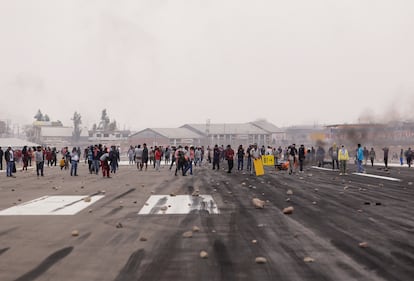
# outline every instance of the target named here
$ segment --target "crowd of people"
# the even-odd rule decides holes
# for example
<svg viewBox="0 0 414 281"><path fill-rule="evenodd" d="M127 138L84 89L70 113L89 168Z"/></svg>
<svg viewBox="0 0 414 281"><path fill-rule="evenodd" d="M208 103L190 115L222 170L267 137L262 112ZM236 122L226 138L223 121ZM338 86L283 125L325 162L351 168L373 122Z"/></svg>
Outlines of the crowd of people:
<svg viewBox="0 0 414 281"><path fill-rule="evenodd" d="M245 146L241 145L235 150L229 145L225 145L203 146L160 146L148 147L145 143L142 145L130 146L126 153L130 165L135 165L139 171L146 171L149 164L156 172L160 170L162 160L172 171L175 163L175 177L179 172L182 176L193 175L193 167L211 165L212 170L220 170L223 161L227 161L227 173L231 173L237 160L237 171L245 170L251 174L255 173L254 160L260 158L264 155L273 156L275 168L279 170L287 170L290 175L297 172L302 173L305 165L316 165L321 168L328 165L334 170L339 170L340 175L347 175L347 164L352 153L358 172L363 173L369 161L372 167L377 159L377 154L373 147L369 149L358 144L356 149L349 152L346 146L333 143L326 152L323 145L307 148L302 144L297 148L295 143L284 148L280 147L262 146L255 144ZM83 151L78 147L74 147L70 150L67 146L58 151L55 147L25 147L14 151L10 145L4 152L0 146L0 170L3 170L3 160L4 158L7 177L15 177L16 169L16 163L21 163L22 171L35 164L37 176L44 177L44 166L60 166L61 170L70 170L70 176L78 176L78 163L83 159L88 165L88 173L98 175L101 169L102 176L108 178L118 170L120 159L120 149L116 146L106 146L98 144L86 147ZM414 157L414 153L409 147L407 150L401 149L399 159L401 165L405 162L410 168ZM383 162L388 170L389 147L382 147Z"/></svg>

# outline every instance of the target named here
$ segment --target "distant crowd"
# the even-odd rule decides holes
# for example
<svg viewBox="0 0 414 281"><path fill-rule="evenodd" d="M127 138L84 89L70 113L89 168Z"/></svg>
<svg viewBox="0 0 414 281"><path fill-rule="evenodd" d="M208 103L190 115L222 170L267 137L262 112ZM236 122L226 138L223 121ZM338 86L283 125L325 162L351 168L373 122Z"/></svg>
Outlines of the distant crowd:
<svg viewBox="0 0 414 281"><path fill-rule="evenodd" d="M136 165L138 171L146 171L149 165L156 171L160 171L162 160L171 171L175 165L175 177L179 172L182 176L193 175L193 167L211 165L212 170L219 170L222 162L227 161L227 173L232 173L235 161L237 161L237 171L245 170L251 174L255 173L254 160L261 158L265 155L273 157L275 169L280 170L287 170L289 174L302 173L305 165L315 165L319 167L329 166L333 169L339 170L340 175L347 175L347 164L352 154L359 173L365 172L364 166L370 163L372 167L377 159L377 153L372 147L369 149L358 144L355 150L349 151L344 145L332 144L326 152L322 145L315 147L306 148L303 144L298 147L294 144L285 147L259 146L255 143L245 147L241 145L235 150L229 145L216 145L212 147L196 146L160 146L148 147L145 143L141 145L130 146L125 154L130 165ZM88 173L98 175L100 171L103 177L109 178L118 170L121 157L120 147L114 146L106 146L98 144L86 147L82 150L78 147L69 148L65 147L58 150L54 147L29 147L25 146L21 149L13 150L11 146L4 150L0 147L0 170L3 170L3 160L4 158L7 177L15 177L17 163L25 170L34 163L38 177L44 176L44 166L59 166L61 170L70 170L70 176L78 176L78 163L83 160L88 166ZM401 149L399 154L393 153L391 160L398 159L401 165L405 162L410 168L414 157L414 153L409 147L407 150ZM383 146L382 150L384 167L388 170L389 154L389 148Z"/></svg>

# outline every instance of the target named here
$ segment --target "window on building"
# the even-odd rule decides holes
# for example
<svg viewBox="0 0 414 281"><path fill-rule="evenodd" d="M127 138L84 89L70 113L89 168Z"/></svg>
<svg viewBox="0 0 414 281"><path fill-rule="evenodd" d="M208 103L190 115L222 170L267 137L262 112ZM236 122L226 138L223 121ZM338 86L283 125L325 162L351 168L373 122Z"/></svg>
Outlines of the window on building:
<svg viewBox="0 0 414 281"><path fill-rule="evenodd" d="M108 133L104 133L103 135L106 139L107 137L108 139L109 135Z"/></svg>
<svg viewBox="0 0 414 281"><path fill-rule="evenodd" d="M100 134L96 134L96 138L97 137L99 138L103 136Z"/></svg>

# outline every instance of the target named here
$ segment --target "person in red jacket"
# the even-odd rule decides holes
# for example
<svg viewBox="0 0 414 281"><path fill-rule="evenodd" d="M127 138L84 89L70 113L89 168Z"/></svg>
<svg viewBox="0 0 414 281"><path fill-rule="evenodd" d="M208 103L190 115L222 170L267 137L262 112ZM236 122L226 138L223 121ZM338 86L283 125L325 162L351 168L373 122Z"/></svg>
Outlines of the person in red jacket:
<svg viewBox="0 0 414 281"><path fill-rule="evenodd" d="M161 156L161 152L159 147L155 147L155 151L154 155L155 159L155 169L156 171L160 171L160 166Z"/></svg>
<svg viewBox="0 0 414 281"><path fill-rule="evenodd" d="M227 173L231 173L232 167L233 169L234 161L234 154L235 154L233 149L232 149L230 145L227 145L227 147L225 153L225 157L228 163L228 169Z"/></svg>

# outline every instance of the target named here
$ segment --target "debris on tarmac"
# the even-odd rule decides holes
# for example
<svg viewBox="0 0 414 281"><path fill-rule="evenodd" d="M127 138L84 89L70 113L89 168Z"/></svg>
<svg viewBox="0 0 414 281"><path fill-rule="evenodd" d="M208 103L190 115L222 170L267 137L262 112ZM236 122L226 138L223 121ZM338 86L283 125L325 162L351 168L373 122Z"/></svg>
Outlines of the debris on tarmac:
<svg viewBox="0 0 414 281"><path fill-rule="evenodd" d="M200 255L200 258L205 259L209 258L208 257L208 253L206 251L202 250L199 255Z"/></svg>
<svg viewBox="0 0 414 281"><path fill-rule="evenodd" d="M145 237L140 237L140 241L146 241L149 240Z"/></svg>
<svg viewBox="0 0 414 281"><path fill-rule="evenodd" d="M305 257L304 260L304 262L309 263L311 263L315 261L313 258L309 257Z"/></svg>
<svg viewBox="0 0 414 281"><path fill-rule="evenodd" d="M289 189L286 193L288 195L293 195L293 191Z"/></svg>
<svg viewBox="0 0 414 281"><path fill-rule="evenodd" d="M84 198L83 201L88 203L91 202L91 198L92 197L88 196Z"/></svg>
<svg viewBox="0 0 414 281"><path fill-rule="evenodd" d="M253 245L254 244L257 244L257 240L252 240Z"/></svg>
<svg viewBox="0 0 414 281"><path fill-rule="evenodd" d="M294 209L291 205L290 207L284 208L283 211L284 214L292 214L294 210Z"/></svg>
<svg viewBox="0 0 414 281"><path fill-rule="evenodd" d="M182 237L187 238L192 238L193 236L193 232L191 231L187 231L183 233L182 236Z"/></svg>
<svg viewBox="0 0 414 281"><path fill-rule="evenodd" d="M116 226L116 228L123 228L123 227L122 223L118 223Z"/></svg>
<svg viewBox="0 0 414 281"><path fill-rule="evenodd" d="M200 230L201 229L197 226L193 226L192 231L195 232L199 232Z"/></svg>
<svg viewBox="0 0 414 281"><path fill-rule="evenodd" d="M71 233L71 235L75 237L78 236L79 236L79 231L77 230L73 230Z"/></svg>
<svg viewBox="0 0 414 281"><path fill-rule="evenodd" d="M366 242L361 242L360 244L359 242L359 247L362 248L367 248L368 247L368 243Z"/></svg>
<svg viewBox="0 0 414 281"><path fill-rule="evenodd" d="M267 263L267 259L263 257L256 257L255 262L258 264L265 264Z"/></svg>
<svg viewBox="0 0 414 281"><path fill-rule="evenodd" d="M288 198L284 201L289 202L292 200L289 198Z"/></svg>
<svg viewBox="0 0 414 281"><path fill-rule="evenodd" d="M255 208L259 208L263 209L265 204L265 201L261 200L257 198L254 198L253 197L252 202L255 207Z"/></svg>

